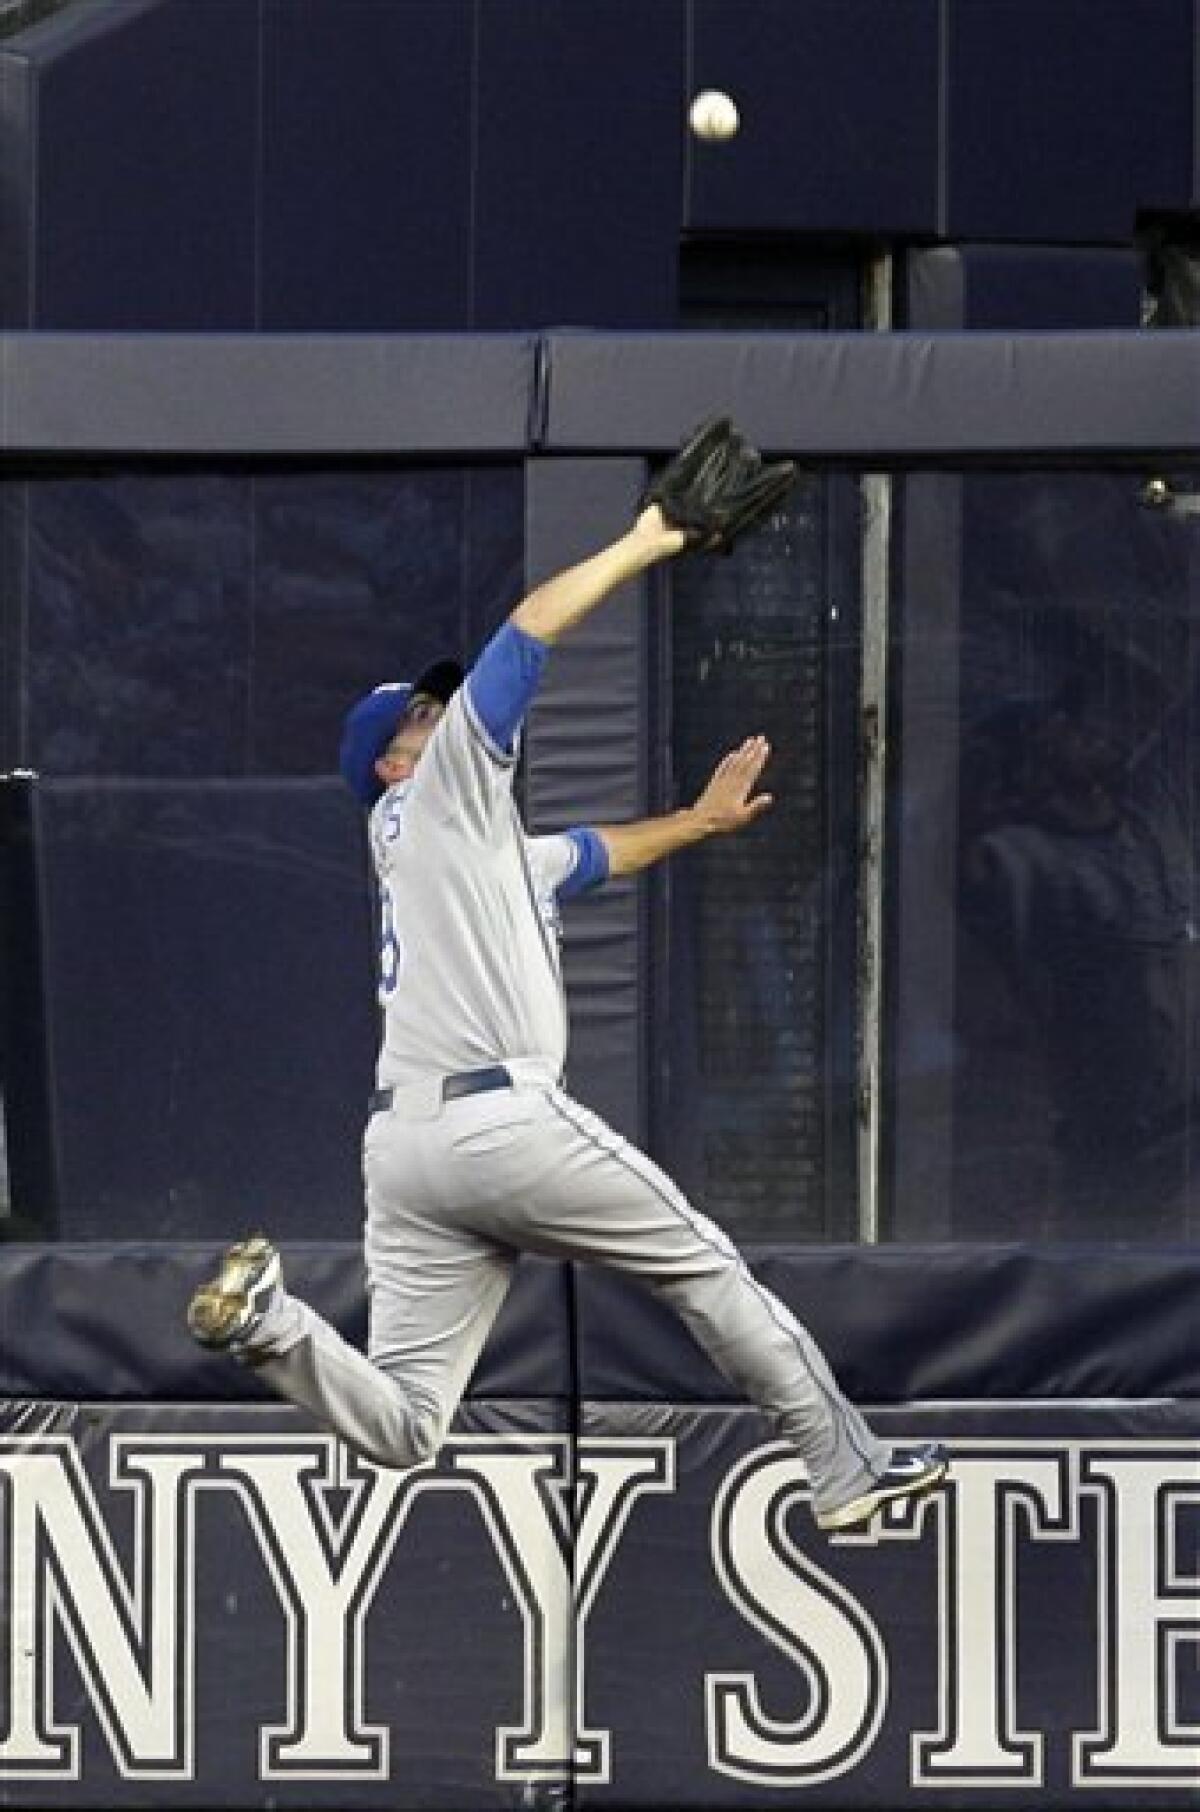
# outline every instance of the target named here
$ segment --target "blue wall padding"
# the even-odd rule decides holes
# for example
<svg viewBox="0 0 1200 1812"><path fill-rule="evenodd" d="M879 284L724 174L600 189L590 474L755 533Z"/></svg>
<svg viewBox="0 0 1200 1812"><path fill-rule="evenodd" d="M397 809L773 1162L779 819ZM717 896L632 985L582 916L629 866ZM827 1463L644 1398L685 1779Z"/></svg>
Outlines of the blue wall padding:
<svg viewBox="0 0 1200 1812"><path fill-rule="evenodd" d="M735 139L709 144L687 137L685 225L695 231L880 232L924 236L938 231L938 0L805 0L755 0L752 9L723 0L695 0L691 92L713 87L731 93L738 102L743 124Z"/></svg>
<svg viewBox="0 0 1200 1812"><path fill-rule="evenodd" d="M524 335L333 336L75 335L16 334L0 338L0 403L3 409L0 451L208 452L243 453L502 452L525 448L535 390L535 341Z"/></svg>
<svg viewBox="0 0 1200 1812"><path fill-rule="evenodd" d="M1200 1396L1200 1337L1195 1312L1200 1263L1190 1247L918 1245L892 1247L753 1248L753 1273L816 1335L849 1394L864 1402ZM596 1269L582 1269L576 1281L580 1392L588 1400L737 1401L669 1312L626 1282Z"/></svg>
<svg viewBox="0 0 1200 1812"><path fill-rule="evenodd" d="M0 453L129 451L232 454L524 452L644 454L668 450L705 414L727 410L766 449L846 459L1164 453L1200 445L1200 388L1195 379L1200 330L976 333L553 333L536 338L500 336L78 336L0 335Z"/></svg>
<svg viewBox="0 0 1200 1812"><path fill-rule="evenodd" d="M50 1122L58 1176L57 1228L63 1237L104 1239L118 1226L124 1236L167 1239L226 1234L231 1212L292 1238L355 1237L361 1222L359 1141L374 1064L373 946L360 815L339 781L42 784L34 801L43 1005L49 1056Z"/></svg>
<svg viewBox="0 0 1200 1812"><path fill-rule="evenodd" d="M965 1503L928 1509L919 1541L878 1520L867 1537L824 1541L812 1531L803 1484L783 1444L765 1446L760 1418L731 1406L680 1406L638 1416L638 1404L586 1404L580 1449L644 1432L673 1447L674 1489L641 1499L628 1520L613 1568L589 1610L586 1628L589 1725L610 1731L619 1803L625 1808L754 1808L785 1805L884 1812L1001 1803L982 1766L969 1781L915 1778L914 1755L935 1746L937 1683L952 1667L955 1585L963 1598L994 1550L1003 1548L1019 1581L1019 1611L996 1610L1019 1660L1009 1702L1037 1675L1029 1723L1058 1767L1019 1794L1024 1807L1162 1804L1163 1776L1151 1785L1066 1784L1066 1755L1073 1733L1092 1728L1099 1683L1115 1673L1102 1637L1096 1582L1107 1558L1100 1538L1091 1546L1090 1487L1079 1484L1090 1457L1118 1454L1131 1469L1169 1452L1180 1545L1194 1555L1186 1480L1194 1475L1200 1404L999 1404L990 1403L897 1408L871 1417L880 1434L895 1441L945 1439L963 1477L971 1463L996 1464L998 1513L977 1520ZM784 1761L785 1744L829 1731L837 1690L827 1656L853 1648L841 1619L848 1612L873 1634L890 1661L872 1742L842 1750L827 1767ZM1081 1509L1070 1534L1031 1539L1024 1511L1006 1510L1020 1490L1002 1476L1007 1457L1032 1455L1060 1472L1066 1502ZM713 1701L722 1681L745 1683L762 1713L748 1727L773 1736L735 1775L715 1765ZM607 1808L614 1803L613 1786L581 1773L573 1788L576 1807ZM745 1506L765 1479L758 1509L772 1539L754 1539ZM1185 1801L1194 1769L1180 1744L1172 1788ZM818 1582L824 1602L784 1605L799 1581ZM754 1601L756 1617L738 1616L729 1598L732 1579ZM1195 1669L1181 1659L1174 1677L1188 1691ZM837 1636L823 1645L818 1632L832 1609Z"/></svg>
<svg viewBox="0 0 1200 1812"><path fill-rule="evenodd" d="M524 478L519 465L367 466L357 462L340 469L96 469L37 473L3 491L17 583L9 599L10 680L19 703L3 726L10 738L5 760L42 774L196 779L206 776L332 774L343 716L354 701L381 681L410 679L440 657L470 658L522 593Z"/></svg>
<svg viewBox="0 0 1200 1812"><path fill-rule="evenodd" d="M137 1573L136 1547L124 1539L135 1514L113 1473L131 1453L198 1451L205 1469L187 1513L195 1539L178 1540L180 1584L179 1698L187 1702L180 1723L192 1741L182 1768L118 1765L101 1731L86 1687L67 1689L66 1637L44 1619L46 1665L64 1682L55 1695L56 1728L80 1728L79 1761L56 1775L16 1763L4 1781L4 1805L38 1812L84 1805L203 1812L354 1807L357 1812L510 1812L522 1806L522 1786L497 1777L497 1733L548 1678L556 1699L565 1697L574 1651L561 1619L540 1617L528 1648L544 1628L549 1654L525 1689L522 1608L488 1528L483 1490L455 1469L455 1447L447 1450L438 1475L383 1475L355 1466L341 1487L338 1457L304 1417L275 1403L95 1403L86 1398L71 1404L42 1401L0 1404L0 1444L37 1454L69 1507L72 1485L97 1506L88 1531L108 1565L114 1616L125 1609L124 1581ZM355 1536L364 1536L356 1512L373 1497L380 1530L355 1603L346 1612L363 1697L352 1727L363 1734L352 1759L299 1755L285 1709L298 1668L289 1669L291 1594L268 1542L295 1553L296 1523L273 1528L259 1547L247 1485L224 1468L247 1453L301 1456L303 1490L332 1581ZM505 1398L464 1405L457 1453L469 1463L473 1440L492 1454L530 1446L543 1457L544 1475L569 1489L571 1438L565 1407L556 1401ZM40 1537L5 1557L5 1624L11 1628L9 1583L77 1564L78 1549L44 1547ZM353 1690L332 1665L323 1623L310 1638L323 1670L313 1698ZM555 1540L549 1519L517 1529L519 1565L546 1561L535 1545ZM157 1531L146 1519L147 1574L163 1554ZM276 1773L267 1777L269 1731L278 1731ZM234 1366L216 1363L209 1372L224 1377ZM130 1650L140 1659L144 1645L133 1635Z"/></svg>
<svg viewBox="0 0 1200 1812"><path fill-rule="evenodd" d="M1137 328L1141 319L1142 273L1140 261L1133 249L1108 247L1042 247L987 245L946 245L911 251L905 256L903 276L904 324L911 329L943 331L963 329L1000 331Z"/></svg>
<svg viewBox="0 0 1200 1812"><path fill-rule="evenodd" d="M470 326L472 199L475 153L471 131L472 7L461 0L407 0L400 7L367 0L269 0L263 12L260 195L261 301L256 324L268 330L440 327L458 329Z"/></svg>
<svg viewBox="0 0 1200 1812"><path fill-rule="evenodd" d="M190 1293L215 1272L220 1243L192 1236L175 1243L129 1241L0 1247L0 1398L45 1396L93 1401L267 1401L252 1371L199 1349L187 1333L184 1316ZM566 1266L528 1257L521 1264L469 1388L477 1397L564 1398L574 1386L569 1327L570 1281ZM312 1304L349 1340L365 1346L367 1319L361 1250L351 1242L323 1243L300 1234L281 1240L286 1285ZM249 1229L229 1228L231 1238Z"/></svg>
<svg viewBox="0 0 1200 1812"><path fill-rule="evenodd" d="M644 642L648 601L646 581L637 580L556 646L526 728L526 816L533 831L633 821L649 814L643 731L647 717ZM618 878L570 904L564 912L563 968L573 1017L567 1081L625 1137L644 1139L647 1086L644 1030L650 1003L639 932L643 907L635 880ZM645 480L641 461L542 460L531 465L527 487L528 583L537 584L609 538L612 524L628 519Z"/></svg>
<svg viewBox="0 0 1200 1812"><path fill-rule="evenodd" d="M700 415L729 411L758 445L805 455L902 457L1037 450L1041 455L1158 452L1200 443L1200 387L1195 380L1197 336L1187 331L1128 333L728 335L549 335L549 395L545 418L545 444L561 452L673 447Z"/></svg>
<svg viewBox="0 0 1200 1812"><path fill-rule="evenodd" d="M746 1247L751 1270L816 1334L846 1390L862 1403L1170 1398L1200 1398L1200 1347L1195 1316L1200 1260L1191 1249L965 1245L819 1248ZM0 1395L142 1400L260 1398L262 1394L241 1370L220 1368L187 1338L181 1319L189 1294L212 1271L217 1245L198 1241L192 1228L178 1244L134 1242L0 1247ZM689 1406L740 1402L673 1315L639 1287L601 1269L524 1260L471 1384L475 1397L564 1397L577 1393L582 1402ZM353 1240L317 1243L290 1232L282 1244L288 1276L297 1290L355 1341L365 1330L361 1250Z"/></svg>
<svg viewBox="0 0 1200 1812"><path fill-rule="evenodd" d="M0 169L5 176L0 185L0 241L4 246L4 256L0 260L0 325L16 328L29 328L37 318L33 307L32 270L35 242L34 217L37 196L32 170L36 158L37 136L33 121L37 88L34 66L21 58L5 57L0 46Z"/></svg>
<svg viewBox="0 0 1200 1812"><path fill-rule="evenodd" d="M672 324L675 318L679 216L685 138L681 128L685 49L683 0L607 0L600 7L550 0L522 0L521 5L478 5L475 193L471 226L471 325L482 330L538 323L623 326Z"/></svg>
<svg viewBox="0 0 1200 1812"><path fill-rule="evenodd" d="M676 325L677 319L680 234L770 232L1036 243L1132 245L1138 211L1195 205L1195 16L1191 0L903 0L655 0L612 0L593 8L571 0L402 0L134 0L118 6L76 7L4 41L0 211L9 272L0 287L0 321L13 327L384 330ZM702 86L730 89L742 109L742 131L728 144L702 145L686 129L688 99Z"/></svg>
<svg viewBox="0 0 1200 1812"><path fill-rule="evenodd" d="M1193 69L1194 10L1189 0L1141 0L1133 6L1098 0L953 0L947 11L946 233L950 238L1119 243L1131 241L1138 208L1185 208L1195 200L1191 134L1196 104Z"/></svg>
<svg viewBox="0 0 1200 1812"><path fill-rule="evenodd" d="M32 126L36 139L31 202L25 221L33 242L27 253L32 273L25 320L30 325L59 328L189 327L210 331L255 325L259 232L256 158L261 119L257 9L241 0L136 0L118 7L71 9L31 34Z"/></svg>

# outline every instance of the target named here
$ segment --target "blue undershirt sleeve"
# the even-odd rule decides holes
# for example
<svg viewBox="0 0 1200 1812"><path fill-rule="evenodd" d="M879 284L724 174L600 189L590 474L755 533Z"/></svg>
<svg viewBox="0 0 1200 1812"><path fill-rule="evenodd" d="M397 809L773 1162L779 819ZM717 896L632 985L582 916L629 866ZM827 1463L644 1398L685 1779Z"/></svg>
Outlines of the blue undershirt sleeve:
<svg viewBox="0 0 1200 1812"><path fill-rule="evenodd" d="M576 848L577 855L574 867L556 891L560 900L567 900L602 884L609 878L609 865L607 848L599 834L590 827L571 828L566 834Z"/></svg>
<svg viewBox="0 0 1200 1812"><path fill-rule="evenodd" d="M512 754L516 735L536 692L549 650L548 646L507 621L492 637L481 652L465 682L474 714L497 750L508 756Z"/></svg>

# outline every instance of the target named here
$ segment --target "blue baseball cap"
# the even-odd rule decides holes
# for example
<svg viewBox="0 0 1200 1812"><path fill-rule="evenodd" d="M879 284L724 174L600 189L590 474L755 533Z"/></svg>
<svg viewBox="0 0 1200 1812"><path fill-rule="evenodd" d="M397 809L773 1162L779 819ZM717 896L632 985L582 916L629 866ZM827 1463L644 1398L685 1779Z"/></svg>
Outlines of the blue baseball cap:
<svg viewBox="0 0 1200 1812"><path fill-rule="evenodd" d="M457 661L443 659L427 668L415 682L393 682L379 685L351 708L344 721L338 761L342 777L360 804L369 809L385 790L375 771L375 764L394 736L413 696L419 693L429 695L447 705L462 682L465 672Z"/></svg>

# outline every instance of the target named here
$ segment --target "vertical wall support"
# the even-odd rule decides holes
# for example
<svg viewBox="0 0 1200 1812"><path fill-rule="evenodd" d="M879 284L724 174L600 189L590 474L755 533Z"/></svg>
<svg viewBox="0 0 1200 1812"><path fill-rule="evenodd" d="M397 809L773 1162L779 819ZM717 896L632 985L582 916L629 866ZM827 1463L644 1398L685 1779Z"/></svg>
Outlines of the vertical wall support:
<svg viewBox="0 0 1200 1812"><path fill-rule="evenodd" d="M895 870L890 879L894 984L889 988L893 1031L890 1058L894 1082L889 1091L891 1188L894 1218L907 1240L950 1238L953 1195L954 1062L950 1042L955 1016L959 699L962 477L954 473L929 473L902 479L903 543L897 578L904 603L903 655L896 693L905 733L897 752L895 788L905 805L904 835L895 839Z"/></svg>
<svg viewBox="0 0 1200 1812"><path fill-rule="evenodd" d="M891 527L891 477L886 473L870 473L862 476L863 534L862 664L859 708L860 730L860 830L858 973L858 1122L859 1238L873 1244L880 1236L880 1140L883 976L882 971L887 739L887 699L889 620L889 562Z"/></svg>
<svg viewBox="0 0 1200 1812"><path fill-rule="evenodd" d="M535 833L636 819L647 811L646 615L648 587L643 579L613 596L554 649L526 728L526 809L528 828ZM643 1143L647 1132L646 1045L648 1015L645 1005L641 896L638 881L624 878L570 903L564 914L563 966L572 1010L568 1076L587 1077L586 1102L627 1137ZM526 580L531 587L611 541L631 521L647 470L640 459L531 459L526 468Z"/></svg>
<svg viewBox="0 0 1200 1812"><path fill-rule="evenodd" d="M883 1012L883 900L886 827L887 698L889 630L889 588L892 497L889 473L865 473L860 483L863 515L862 584L862 654L859 709L860 733L860 863L858 881L858 1153L858 1234L863 1243L876 1243L880 1236L880 1155ZM868 330L883 331L891 327L892 257L884 253L864 266L862 319Z"/></svg>

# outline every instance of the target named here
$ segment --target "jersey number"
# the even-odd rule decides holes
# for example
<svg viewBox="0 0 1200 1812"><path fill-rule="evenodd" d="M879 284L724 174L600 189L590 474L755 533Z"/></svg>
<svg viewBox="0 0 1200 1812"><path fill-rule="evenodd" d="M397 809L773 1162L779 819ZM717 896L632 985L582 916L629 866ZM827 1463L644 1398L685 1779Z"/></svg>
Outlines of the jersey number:
<svg viewBox="0 0 1200 1812"><path fill-rule="evenodd" d="M379 969L381 998L386 1000L396 989L403 967L403 949L395 924L394 907L390 891L385 882L381 889L380 947Z"/></svg>

